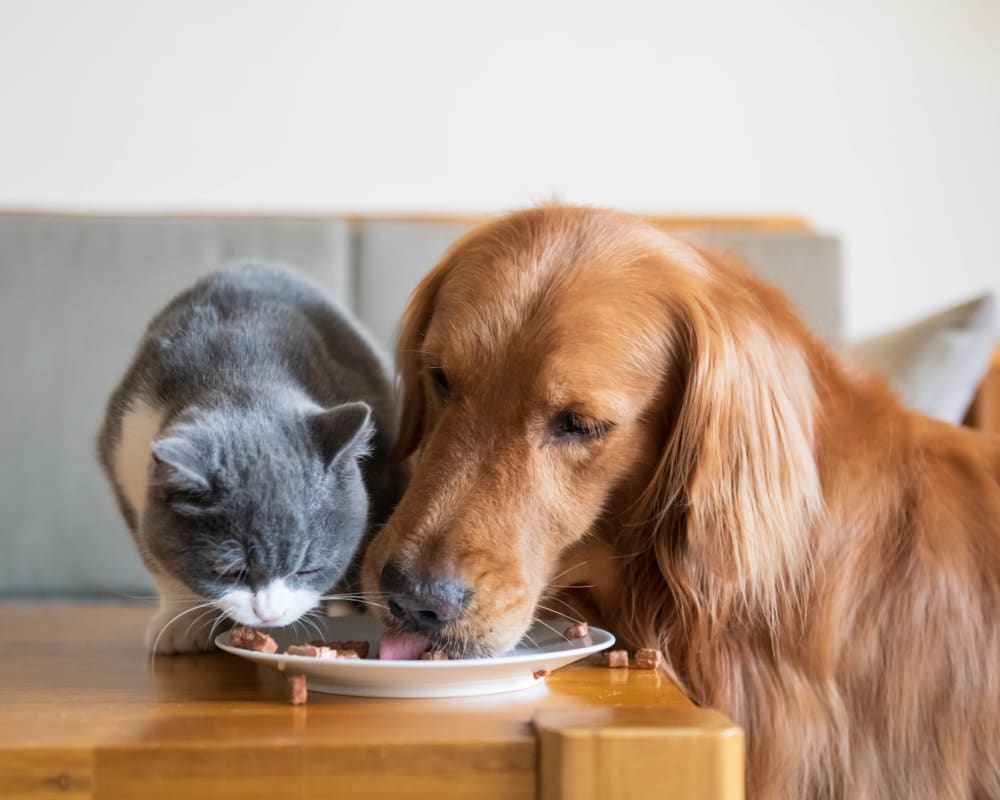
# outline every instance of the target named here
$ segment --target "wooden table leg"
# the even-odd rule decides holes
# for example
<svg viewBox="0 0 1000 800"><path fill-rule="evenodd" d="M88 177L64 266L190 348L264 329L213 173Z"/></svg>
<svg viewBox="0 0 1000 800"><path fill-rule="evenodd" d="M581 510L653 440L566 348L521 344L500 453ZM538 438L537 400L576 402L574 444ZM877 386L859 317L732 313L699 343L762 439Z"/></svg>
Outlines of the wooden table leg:
<svg viewBox="0 0 1000 800"><path fill-rule="evenodd" d="M697 709L593 708L539 710L534 719L539 741L539 795L542 800L616 800L660 798L675 800L741 800L744 796L744 740L742 730L717 711Z"/></svg>

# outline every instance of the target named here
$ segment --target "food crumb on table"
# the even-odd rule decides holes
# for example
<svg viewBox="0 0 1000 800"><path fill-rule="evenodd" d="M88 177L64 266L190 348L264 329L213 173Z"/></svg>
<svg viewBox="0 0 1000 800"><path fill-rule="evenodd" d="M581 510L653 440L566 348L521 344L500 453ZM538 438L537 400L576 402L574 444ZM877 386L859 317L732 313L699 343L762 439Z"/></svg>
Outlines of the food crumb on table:
<svg viewBox="0 0 1000 800"><path fill-rule="evenodd" d="M308 698L308 690L307 679L305 675L300 673L292 673L287 675L288 691L288 699L290 704L295 705L302 705L306 703Z"/></svg>
<svg viewBox="0 0 1000 800"><path fill-rule="evenodd" d="M635 659L635 665L637 669L653 670L658 669L664 664L664 659L661 651L657 649L647 648L636 650Z"/></svg>
<svg viewBox="0 0 1000 800"><path fill-rule="evenodd" d="M612 668L629 668L629 656L627 650L612 650L604 653L603 658L605 666Z"/></svg>

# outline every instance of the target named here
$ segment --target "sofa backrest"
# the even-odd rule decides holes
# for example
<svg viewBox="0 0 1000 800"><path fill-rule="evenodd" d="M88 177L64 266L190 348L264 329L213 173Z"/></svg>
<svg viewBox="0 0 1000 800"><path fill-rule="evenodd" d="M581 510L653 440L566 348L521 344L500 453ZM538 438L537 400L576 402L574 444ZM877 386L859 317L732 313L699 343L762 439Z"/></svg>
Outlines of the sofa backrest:
<svg viewBox="0 0 1000 800"><path fill-rule="evenodd" d="M473 219L397 220L358 218L327 219L120 217L0 214L0 409L0 596L149 594L150 585L95 460L95 438L109 394L128 363L148 320L173 294L207 272L240 260L279 261L301 268L346 303L388 348L410 291L451 242L474 223ZM800 311L829 339L840 339L841 273L836 241L804 231L802 223L756 224L754 220L723 220L695 233L709 243L746 253L759 271L786 290ZM664 227L696 228L698 220L660 220Z"/></svg>

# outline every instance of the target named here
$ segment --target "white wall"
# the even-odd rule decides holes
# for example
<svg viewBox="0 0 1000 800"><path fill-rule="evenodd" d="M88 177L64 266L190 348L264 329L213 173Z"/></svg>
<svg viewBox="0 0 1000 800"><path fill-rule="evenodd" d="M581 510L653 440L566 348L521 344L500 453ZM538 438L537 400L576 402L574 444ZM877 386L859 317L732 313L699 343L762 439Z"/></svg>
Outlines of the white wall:
<svg viewBox="0 0 1000 800"><path fill-rule="evenodd" d="M995 0L843 0L834 3L793 0L582 3L578 2L350 2L167 0L0 0L0 207L75 209L376 210L494 210L551 198L662 212L796 212L843 237L848 267L848 331L856 335L878 330L1000 283L1000 4Z"/></svg>

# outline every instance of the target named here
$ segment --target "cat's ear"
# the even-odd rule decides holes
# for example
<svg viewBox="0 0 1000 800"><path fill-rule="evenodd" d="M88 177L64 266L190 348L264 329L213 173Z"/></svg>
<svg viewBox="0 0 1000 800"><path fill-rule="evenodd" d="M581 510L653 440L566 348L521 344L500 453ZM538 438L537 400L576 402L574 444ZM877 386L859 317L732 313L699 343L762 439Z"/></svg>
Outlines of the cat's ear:
<svg viewBox="0 0 1000 800"><path fill-rule="evenodd" d="M359 459L370 454L371 440L375 431L371 409L365 402L349 402L331 408L310 417L309 423L321 455L326 465L330 466L334 461L344 457Z"/></svg>
<svg viewBox="0 0 1000 800"><path fill-rule="evenodd" d="M200 510L213 493L208 468L194 443L180 436L169 436L153 442L152 453L154 462L153 479L154 484L163 494L165 500L179 512Z"/></svg>

